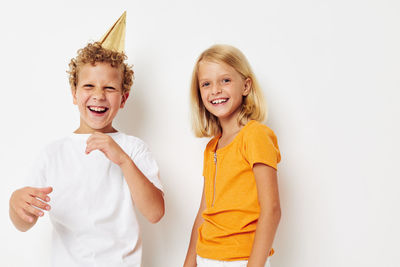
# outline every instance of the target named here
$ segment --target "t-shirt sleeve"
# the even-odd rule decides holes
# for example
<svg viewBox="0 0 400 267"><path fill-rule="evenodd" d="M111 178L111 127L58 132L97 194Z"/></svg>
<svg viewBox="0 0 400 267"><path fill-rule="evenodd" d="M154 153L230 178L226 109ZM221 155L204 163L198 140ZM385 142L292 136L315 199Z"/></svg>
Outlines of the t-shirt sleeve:
<svg viewBox="0 0 400 267"><path fill-rule="evenodd" d="M137 151L134 156L132 154L132 158L134 162L139 169L149 181L153 183L156 187L162 191L163 191L163 187L160 180L159 175L159 168L156 161L153 156L148 147L144 142L141 142Z"/></svg>
<svg viewBox="0 0 400 267"><path fill-rule="evenodd" d="M36 157L33 161L25 176L23 180L23 185L21 186L40 187L47 187L46 170L47 154L43 149Z"/></svg>
<svg viewBox="0 0 400 267"><path fill-rule="evenodd" d="M254 127L253 129L249 129L249 132L246 134L244 142L244 149L246 158L252 167L257 163L262 163L277 169L277 165L280 161L281 157L277 141L277 138L273 131L263 124L262 126L258 127Z"/></svg>

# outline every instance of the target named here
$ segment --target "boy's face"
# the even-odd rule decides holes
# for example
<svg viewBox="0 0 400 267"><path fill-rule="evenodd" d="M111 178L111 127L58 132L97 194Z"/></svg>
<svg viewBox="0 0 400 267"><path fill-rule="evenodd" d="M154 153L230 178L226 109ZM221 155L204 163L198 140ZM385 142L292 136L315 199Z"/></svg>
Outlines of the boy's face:
<svg viewBox="0 0 400 267"><path fill-rule="evenodd" d="M120 68L114 68L108 63L97 62L94 66L88 63L80 67L78 74L78 80L75 91L72 88L73 103L77 105L80 113L80 127L74 132L79 133L92 133L96 131L106 133L115 131L112 126L112 122L119 109L123 107L129 94L122 95L122 72Z"/></svg>

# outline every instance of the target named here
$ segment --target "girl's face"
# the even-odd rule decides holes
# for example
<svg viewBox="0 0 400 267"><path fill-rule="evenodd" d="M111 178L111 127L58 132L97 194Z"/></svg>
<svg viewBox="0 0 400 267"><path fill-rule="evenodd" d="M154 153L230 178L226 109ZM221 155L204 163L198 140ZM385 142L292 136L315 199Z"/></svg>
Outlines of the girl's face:
<svg viewBox="0 0 400 267"><path fill-rule="evenodd" d="M249 94L251 86L251 79L249 78L245 79L232 67L222 62L214 62L205 60L199 62L198 71L198 81L202 100L204 105L207 110L218 118L220 122L229 121L232 119L236 119L240 112L243 96L247 96Z"/></svg>
<svg viewBox="0 0 400 267"><path fill-rule="evenodd" d="M93 66L89 63L82 66L79 71L76 90L72 92L74 104L78 106L80 114L80 126L76 133L91 133L95 131L106 132L113 132L112 122L119 109L123 107L128 96L128 94L123 95L122 90L122 71L118 68L114 68L108 63L97 63Z"/></svg>

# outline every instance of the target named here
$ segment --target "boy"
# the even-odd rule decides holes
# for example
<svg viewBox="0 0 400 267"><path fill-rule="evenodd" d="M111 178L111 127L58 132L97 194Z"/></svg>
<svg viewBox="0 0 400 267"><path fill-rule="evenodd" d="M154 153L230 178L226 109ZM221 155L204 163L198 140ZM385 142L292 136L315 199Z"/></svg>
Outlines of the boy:
<svg viewBox="0 0 400 267"><path fill-rule="evenodd" d="M62 267L85 266L141 266L141 241L134 206L152 223L159 221L164 213L164 202L161 184L158 177L158 167L147 147L140 139L122 133L113 128L112 123L120 108L124 107L132 84L133 70L123 61L127 58L123 52L123 45L125 29L125 12L100 42L93 43L78 51L77 57L71 60L69 73L73 103L78 106L80 114L80 126L74 133L47 146L41 154L30 177L30 182L34 187L25 187L15 191L10 198L10 217L16 228L21 231L28 231L47 210L54 228L53 241L52 266Z"/></svg>

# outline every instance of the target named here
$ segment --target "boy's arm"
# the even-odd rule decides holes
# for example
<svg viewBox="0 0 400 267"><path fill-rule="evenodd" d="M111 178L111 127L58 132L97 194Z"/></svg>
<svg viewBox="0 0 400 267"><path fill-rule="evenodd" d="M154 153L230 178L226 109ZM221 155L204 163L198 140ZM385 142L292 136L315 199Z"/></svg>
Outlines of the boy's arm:
<svg viewBox="0 0 400 267"><path fill-rule="evenodd" d="M35 225L39 217L44 215L43 211L39 210L38 208L45 210L50 210L50 206L46 202L50 202L50 198L46 195L52 192L52 187L39 188L29 187L24 187L13 192L10 198L10 203L9 212L10 218L13 223L18 230L24 232L28 230ZM41 199L42 201L37 200Z"/></svg>
<svg viewBox="0 0 400 267"><path fill-rule="evenodd" d="M263 267L271 249L275 234L280 220L281 214L276 170L268 165L258 163L253 166L253 170L257 186L258 195L258 199L260 206L260 214L257 225L253 246L248 262L248 267Z"/></svg>
<svg viewBox="0 0 400 267"><path fill-rule="evenodd" d="M131 194L132 199L135 205L139 210L150 222L155 223L159 221L164 216L164 200L162 192L150 182L138 168L134 162L110 136L102 133L96 132L89 137L87 141L86 153L88 154L92 151L97 149L103 152L109 159L120 167L123 173Z"/></svg>
<svg viewBox="0 0 400 267"><path fill-rule="evenodd" d="M190 241L187 253L184 264L184 267L195 267L197 266L196 259L196 245L198 237L198 228L200 227L204 220L202 216L202 212L205 210L206 206L205 200L204 185L203 186L203 191L200 206L196 217L193 225L192 230Z"/></svg>
<svg viewBox="0 0 400 267"><path fill-rule="evenodd" d="M164 208L164 202L163 193L149 181L137 167L131 158L127 154L126 157L122 162L120 166L123 173L131 194L132 199L136 206L145 217L152 223L156 223L163 217L165 209Z"/></svg>

